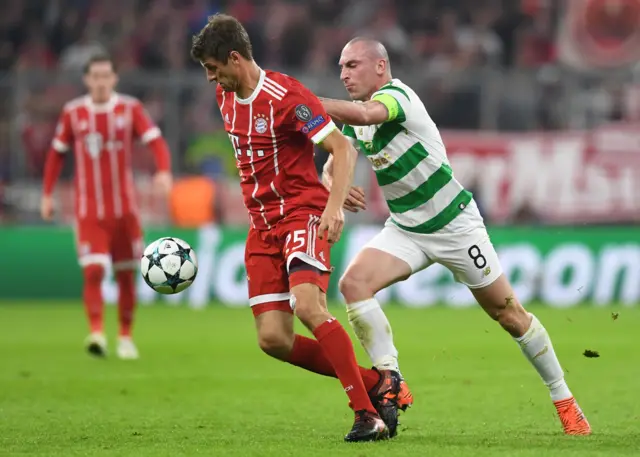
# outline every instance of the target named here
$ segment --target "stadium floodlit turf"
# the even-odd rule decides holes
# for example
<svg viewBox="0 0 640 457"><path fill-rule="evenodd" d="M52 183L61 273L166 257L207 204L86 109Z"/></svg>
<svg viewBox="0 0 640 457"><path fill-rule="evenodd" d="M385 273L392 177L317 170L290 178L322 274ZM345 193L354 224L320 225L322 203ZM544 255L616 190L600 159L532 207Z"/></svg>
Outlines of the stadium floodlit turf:
<svg viewBox="0 0 640 457"><path fill-rule="evenodd" d="M57 456L268 456L355 456L383 455L452 457L461 456L563 456L640 456L640 308L579 308L560 310L532 307L552 335L569 383L595 431L592 437L564 437L546 390L511 339L478 310L387 308L396 335L403 371L415 395L416 405L402 418L399 437L384 443L348 444L341 441L354 420L337 380L321 377L273 360L258 352L250 310L215 307L202 311L167 306L141 307L136 334L142 358L136 362L91 359L82 349L85 327L81 304L0 304L0 455ZM115 308L108 309L110 337L115 329ZM584 350L598 351L599 358L585 358ZM346 324L344 311L335 307L336 316ZM368 360L359 349L360 362Z"/></svg>

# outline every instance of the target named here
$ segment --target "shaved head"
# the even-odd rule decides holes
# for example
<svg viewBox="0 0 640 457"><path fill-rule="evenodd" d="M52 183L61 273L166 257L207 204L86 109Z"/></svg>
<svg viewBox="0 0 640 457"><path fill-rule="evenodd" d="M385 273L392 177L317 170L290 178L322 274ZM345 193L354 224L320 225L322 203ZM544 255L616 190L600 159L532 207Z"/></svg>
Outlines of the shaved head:
<svg viewBox="0 0 640 457"><path fill-rule="evenodd" d="M373 59L381 59L386 61L389 67L389 58L388 53L384 45L380 42L376 40L370 38L362 37L356 37L349 41L345 46L345 48L356 43L360 43L360 49L364 51L367 56Z"/></svg>
<svg viewBox="0 0 640 457"><path fill-rule="evenodd" d="M356 37L347 43L342 51L339 64L341 68L341 78L349 94L353 100L368 100L372 94L391 79L389 57L385 46L380 42L374 39L365 37Z"/></svg>

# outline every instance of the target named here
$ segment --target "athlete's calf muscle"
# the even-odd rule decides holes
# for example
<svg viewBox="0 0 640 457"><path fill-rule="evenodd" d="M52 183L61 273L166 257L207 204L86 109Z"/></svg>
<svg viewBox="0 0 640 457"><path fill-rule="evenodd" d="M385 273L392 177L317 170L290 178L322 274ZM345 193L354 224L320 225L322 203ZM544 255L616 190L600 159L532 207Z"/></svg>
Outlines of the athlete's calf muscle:
<svg viewBox="0 0 640 457"><path fill-rule="evenodd" d="M506 276L503 274L489 285L485 287L476 289L470 289L475 298L480 305L490 317L500 323L501 326L514 337L520 337L528 330L532 318L522 306L518 300Z"/></svg>

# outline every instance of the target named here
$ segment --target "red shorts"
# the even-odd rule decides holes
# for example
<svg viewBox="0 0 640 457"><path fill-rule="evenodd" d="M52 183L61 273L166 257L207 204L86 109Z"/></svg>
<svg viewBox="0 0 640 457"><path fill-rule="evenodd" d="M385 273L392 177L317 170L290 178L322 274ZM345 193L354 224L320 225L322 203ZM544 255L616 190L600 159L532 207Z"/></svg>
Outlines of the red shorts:
<svg viewBox="0 0 640 457"><path fill-rule="evenodd" d="M245 262L247 273L250 305L255 316L271 310L292 312L289 290L297 285L308 283L317 285L323 292L327 291L331 269L330 262L330 245L326 239L320 240L317 233L320 217L316 215L302 214L281 220L272 231L263 231L250 229L247 239L245 251ZM317 269L313 270L303 269L289 274L290 264L300 261Z"/></svg>
<svg viewBox="0 0 640 457"><path fill-rule="evenodd" d="M144 248L141 225L138 217L134 215L127 215L118 219L106 220L78 220L76 228L76 239L79 262L82 267L92 264L99 264L106 265L111 261L114 270L126 270L138 268L140 257Z"/></svg>

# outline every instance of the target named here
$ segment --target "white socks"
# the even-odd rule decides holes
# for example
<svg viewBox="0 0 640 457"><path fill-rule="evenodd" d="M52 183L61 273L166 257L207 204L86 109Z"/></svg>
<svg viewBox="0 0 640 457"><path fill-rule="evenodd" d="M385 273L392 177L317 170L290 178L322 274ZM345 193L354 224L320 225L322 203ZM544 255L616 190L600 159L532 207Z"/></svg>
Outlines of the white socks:
<svg viewBox="0 0 640 457"><path fill-rule="evenodd" d="M523 336L513 339L519 344L524 355L533 365L550 391L553 402L573 397L564 379L564 374L557 358L549 336L545 328L533 314L529 314L532 318L531 326Z"/></svg>
<svg viewBox="0 0 640 457"><path fill-rule="evenodd" d="M388 320L386 316L375 298L371 298L366 300L347 305L347 311L348 319L357 337L366 351L375 367L379 369L387 369L399 372L398 361L398 352L394 346L392 330Z"/></svg>
<svg viewBox="0 0 640 457"><path fill-rule="evenodd" d="M389 369L399 372L398 361L398 352L394 345L391 327L386 316L375 298L365 300L347 305L347 313L349 321L357 337L366 351L375 367L379 369ZM531 325L524 335L514 339L519 345L524 355L531 363L539 374L545 384L549 389L552 401L557 401L567 399L573 396L565 381L563 372L546 329L533 314L529 314L532 318Z"/></svg>

